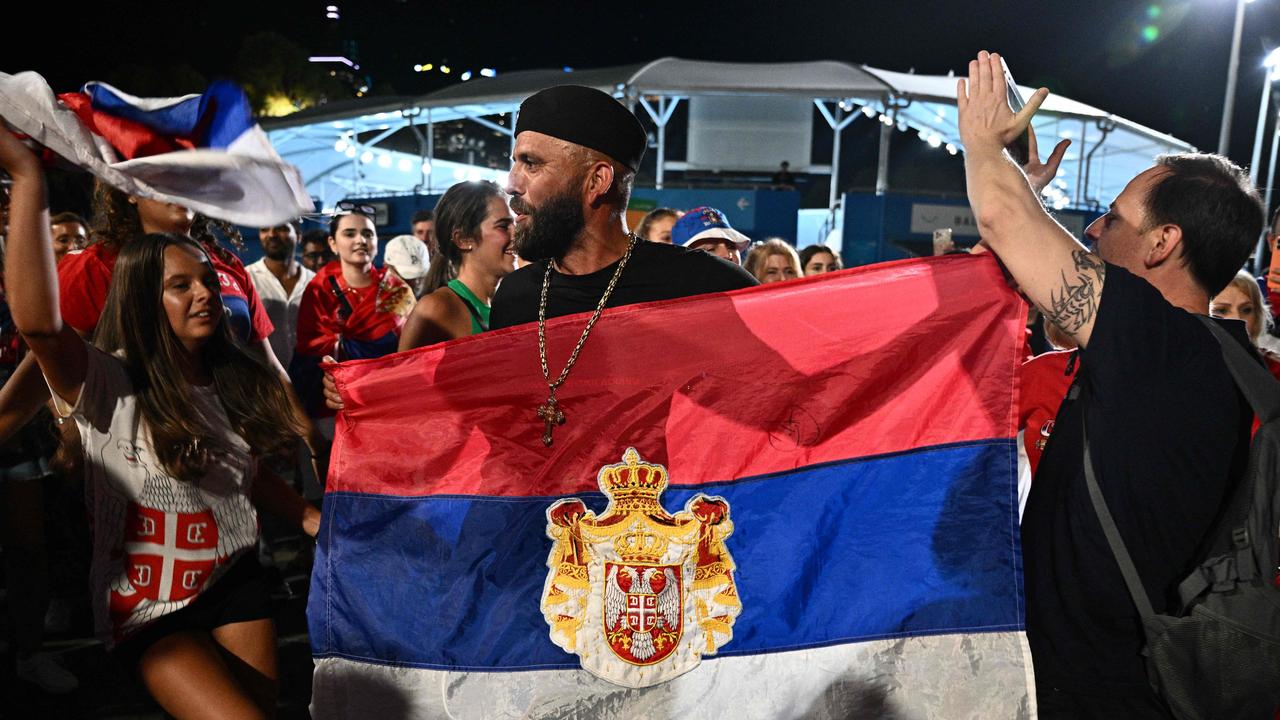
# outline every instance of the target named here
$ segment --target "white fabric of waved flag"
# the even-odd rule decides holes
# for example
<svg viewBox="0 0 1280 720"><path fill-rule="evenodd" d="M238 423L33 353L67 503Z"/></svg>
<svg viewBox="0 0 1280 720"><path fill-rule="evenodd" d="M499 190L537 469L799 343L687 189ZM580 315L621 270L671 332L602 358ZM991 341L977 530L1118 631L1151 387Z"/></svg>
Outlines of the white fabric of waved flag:
<svg viewBox="0 0 1280 720"><path fill-rule="evenodd" d="M258 124L251 126L225 149L190 149L121 161L109 142L87 129L74 112L62 105L43 77L33 71L11 75L0 72L0 115L11 127L125 193L159 201L180 204L206 216L252 227L271 226L315 210L298 169L281 159ZM135 101L138 107L149 109L189 100L198 96L156 99L133 98L115 91L120 96Z"/></svg>
<svg viewBox="0 0 1280 720"><path fill-rule="evenodd" d="M909 637L844 644L796 651L706 658L691 672L654 687L633 689L617 686L581 670L538 670L515 672L458 672L383 665L340 658L317 658L313 681L312 716L318 720L377 718L383 720L418 719L485 720L575 718L602 720L643 718L765 720L843 720L850 717L901 720L920 718L1027 719L1036 717L1031 658L1024 634L1018 631Z"/></svg>

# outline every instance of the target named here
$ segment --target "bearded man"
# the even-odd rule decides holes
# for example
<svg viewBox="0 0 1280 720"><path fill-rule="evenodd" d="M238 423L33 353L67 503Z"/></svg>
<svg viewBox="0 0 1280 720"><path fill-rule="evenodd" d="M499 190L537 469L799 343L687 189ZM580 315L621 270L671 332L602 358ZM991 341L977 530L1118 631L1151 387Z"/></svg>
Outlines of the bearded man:
<svg viewBox="0 0 1280 720"><path fill-rule="evenodd" d="M639 242L628 232L625 215L635 174L647 144L645 131L635 116L609 94L582 86L558 86L535 93L520 106L508 188L516 218L514 241L517 254L531 263L504 278L492 302L491 329L537 321L546 282L545 314L547 318L615 306L744 288L758 283L743 269L701 251L657 243Z"/></svg>
<svg viewBox="0 0 1280 720"><path fill-rule="evenodd" d="M264 258L245 267L275 328L269 339L272 350L283 366L287 367L291 361L296 343L297 318L303 292L315 273L297 261L298 234L296 223L288 222L276 226L259 229L259 240L264 252Z"/></svg>

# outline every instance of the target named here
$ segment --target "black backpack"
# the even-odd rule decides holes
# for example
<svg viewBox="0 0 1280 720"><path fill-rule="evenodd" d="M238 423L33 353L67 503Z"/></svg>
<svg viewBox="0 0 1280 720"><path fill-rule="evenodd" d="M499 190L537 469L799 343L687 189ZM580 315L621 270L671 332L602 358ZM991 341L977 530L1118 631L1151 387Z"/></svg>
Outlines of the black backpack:
<svg viewBox="0 0 1280 720"><path fill-rule="evenodd" d="M1087 437L1084 444L1085 479L1094 508L1142 621L1147 646L1144 650L1149 681L1179 720L1206 718L1272 718L1280 704L1280 587L1276 587L1278 518L1280 510L1280 384L1238 342L1208 317L1200 317L1221 345L1228 370L1262 423L1252 440L1247 473L1240 479L1220 520L1206 538L1207 551L1199 565L1179 586L1181 609L1173 614L1156 614L1104 500L1094 474Z"/></svg>

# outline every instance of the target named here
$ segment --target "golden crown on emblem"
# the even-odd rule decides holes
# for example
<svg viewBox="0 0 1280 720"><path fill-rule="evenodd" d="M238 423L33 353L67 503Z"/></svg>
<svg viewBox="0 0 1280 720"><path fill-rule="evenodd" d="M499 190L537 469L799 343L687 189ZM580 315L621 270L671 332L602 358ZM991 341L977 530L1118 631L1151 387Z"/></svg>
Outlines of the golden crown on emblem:
<svg viewBox="0 0 1280 720"><path fill-rule="evenodd" d="M647 563L656 564L662 559L666 552L670 541L660 535L646 530L641 525L636 524L615 539L614 548L624 563Z"/></svg>
<svg viewBox="0 0 1280 720"><path fill-rule="evenodd" d="M642 462L637 451L633 448L628 448L624 454L622 463L604 466L600 472L600 486L604 492L619 500L633 498L649 498L655 500L666 488L668 481L665 468L659 465Z"/></svg>

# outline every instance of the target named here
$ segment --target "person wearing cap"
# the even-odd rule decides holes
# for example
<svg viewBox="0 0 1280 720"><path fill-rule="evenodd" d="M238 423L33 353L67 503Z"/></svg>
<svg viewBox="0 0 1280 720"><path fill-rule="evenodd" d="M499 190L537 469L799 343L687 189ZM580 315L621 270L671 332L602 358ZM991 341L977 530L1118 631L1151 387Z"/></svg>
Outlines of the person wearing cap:
<svg viewBox="0 0 1280 720"><path fill-rule="evenodd" d="M513 249L520 258L531 262L505 276L493 296L488 328L497 329L538 321L541 308L545 318L595 311L599 306L610 307L744 288L759 284L746 270L698 250L638 240L626 227L625 214L634 177L647 143L646 133L634 115L610 95L591 88L567 85L545 89L524 100L519 111L507 191L514 214ZM345 406L331 375L324 375L324 398L329 409L340 410ZM437 236L443 249L446 235L440 206L436 206Z"/></svg>
<svg viewBox="0 0 1280 720"><path fill-rule="evenodd" d="M750 244L750 238L731 227L724 213L716 208L702 206L691 210L678 220L671 230L673 243L692 249L701 250L735 264L740 264L742 251Z"/></svg>
<svg viewBox="0 0 1280 720"><path fill-rule="evenodd" d="M296 343L297 316L304 290L315 273L300 264L295 257L299 238L295 223L290 222L259 229L259 240L264 252L263 258L249 265L245 269L274 328L268 339L271 349L283 367L287 368L291 361Z"/></svg>
<svg viewBox="0 0 1280 720"><path fill-rule="evenodd" d="M500 281L515 269L515 257L511 235L514 219L504 192L497 184L487 181L460 182L451 187L440 200L435 211L437 238L441 256L457 270L457 277L417 301L401 332L398 350L402 351L487 331L490 325L490 302ZM410 236L410 241L423 245Z"/></svg>
<svg viewBox="0 0 1280 720"><path fill-rule="evenodd" d="M428 246L413 235L399 235L392 238L385 247L383 264L388 269L394 272L412 288L416 299L424 296L424 281L430 261Z"/></svg>
<svg viewBox="0 0 1280 720"><path fill-rule="evenodd" d="M516 253L532 262L505 278L494 297L490 326L495 329L534 321L538 318L544 279L549 281L544 316L551 317L595 310L616 274L616 280L604 306L609 307L755 286L755 280L739 267L716 260L706 253L672 245L636 241L626 226L625 212L634 178L647 144L646 133L634 114L610 95L591 88L568 85L545 89L524 100L517 119L513 161L507 188L516 217L515 234Z"/></svg>

